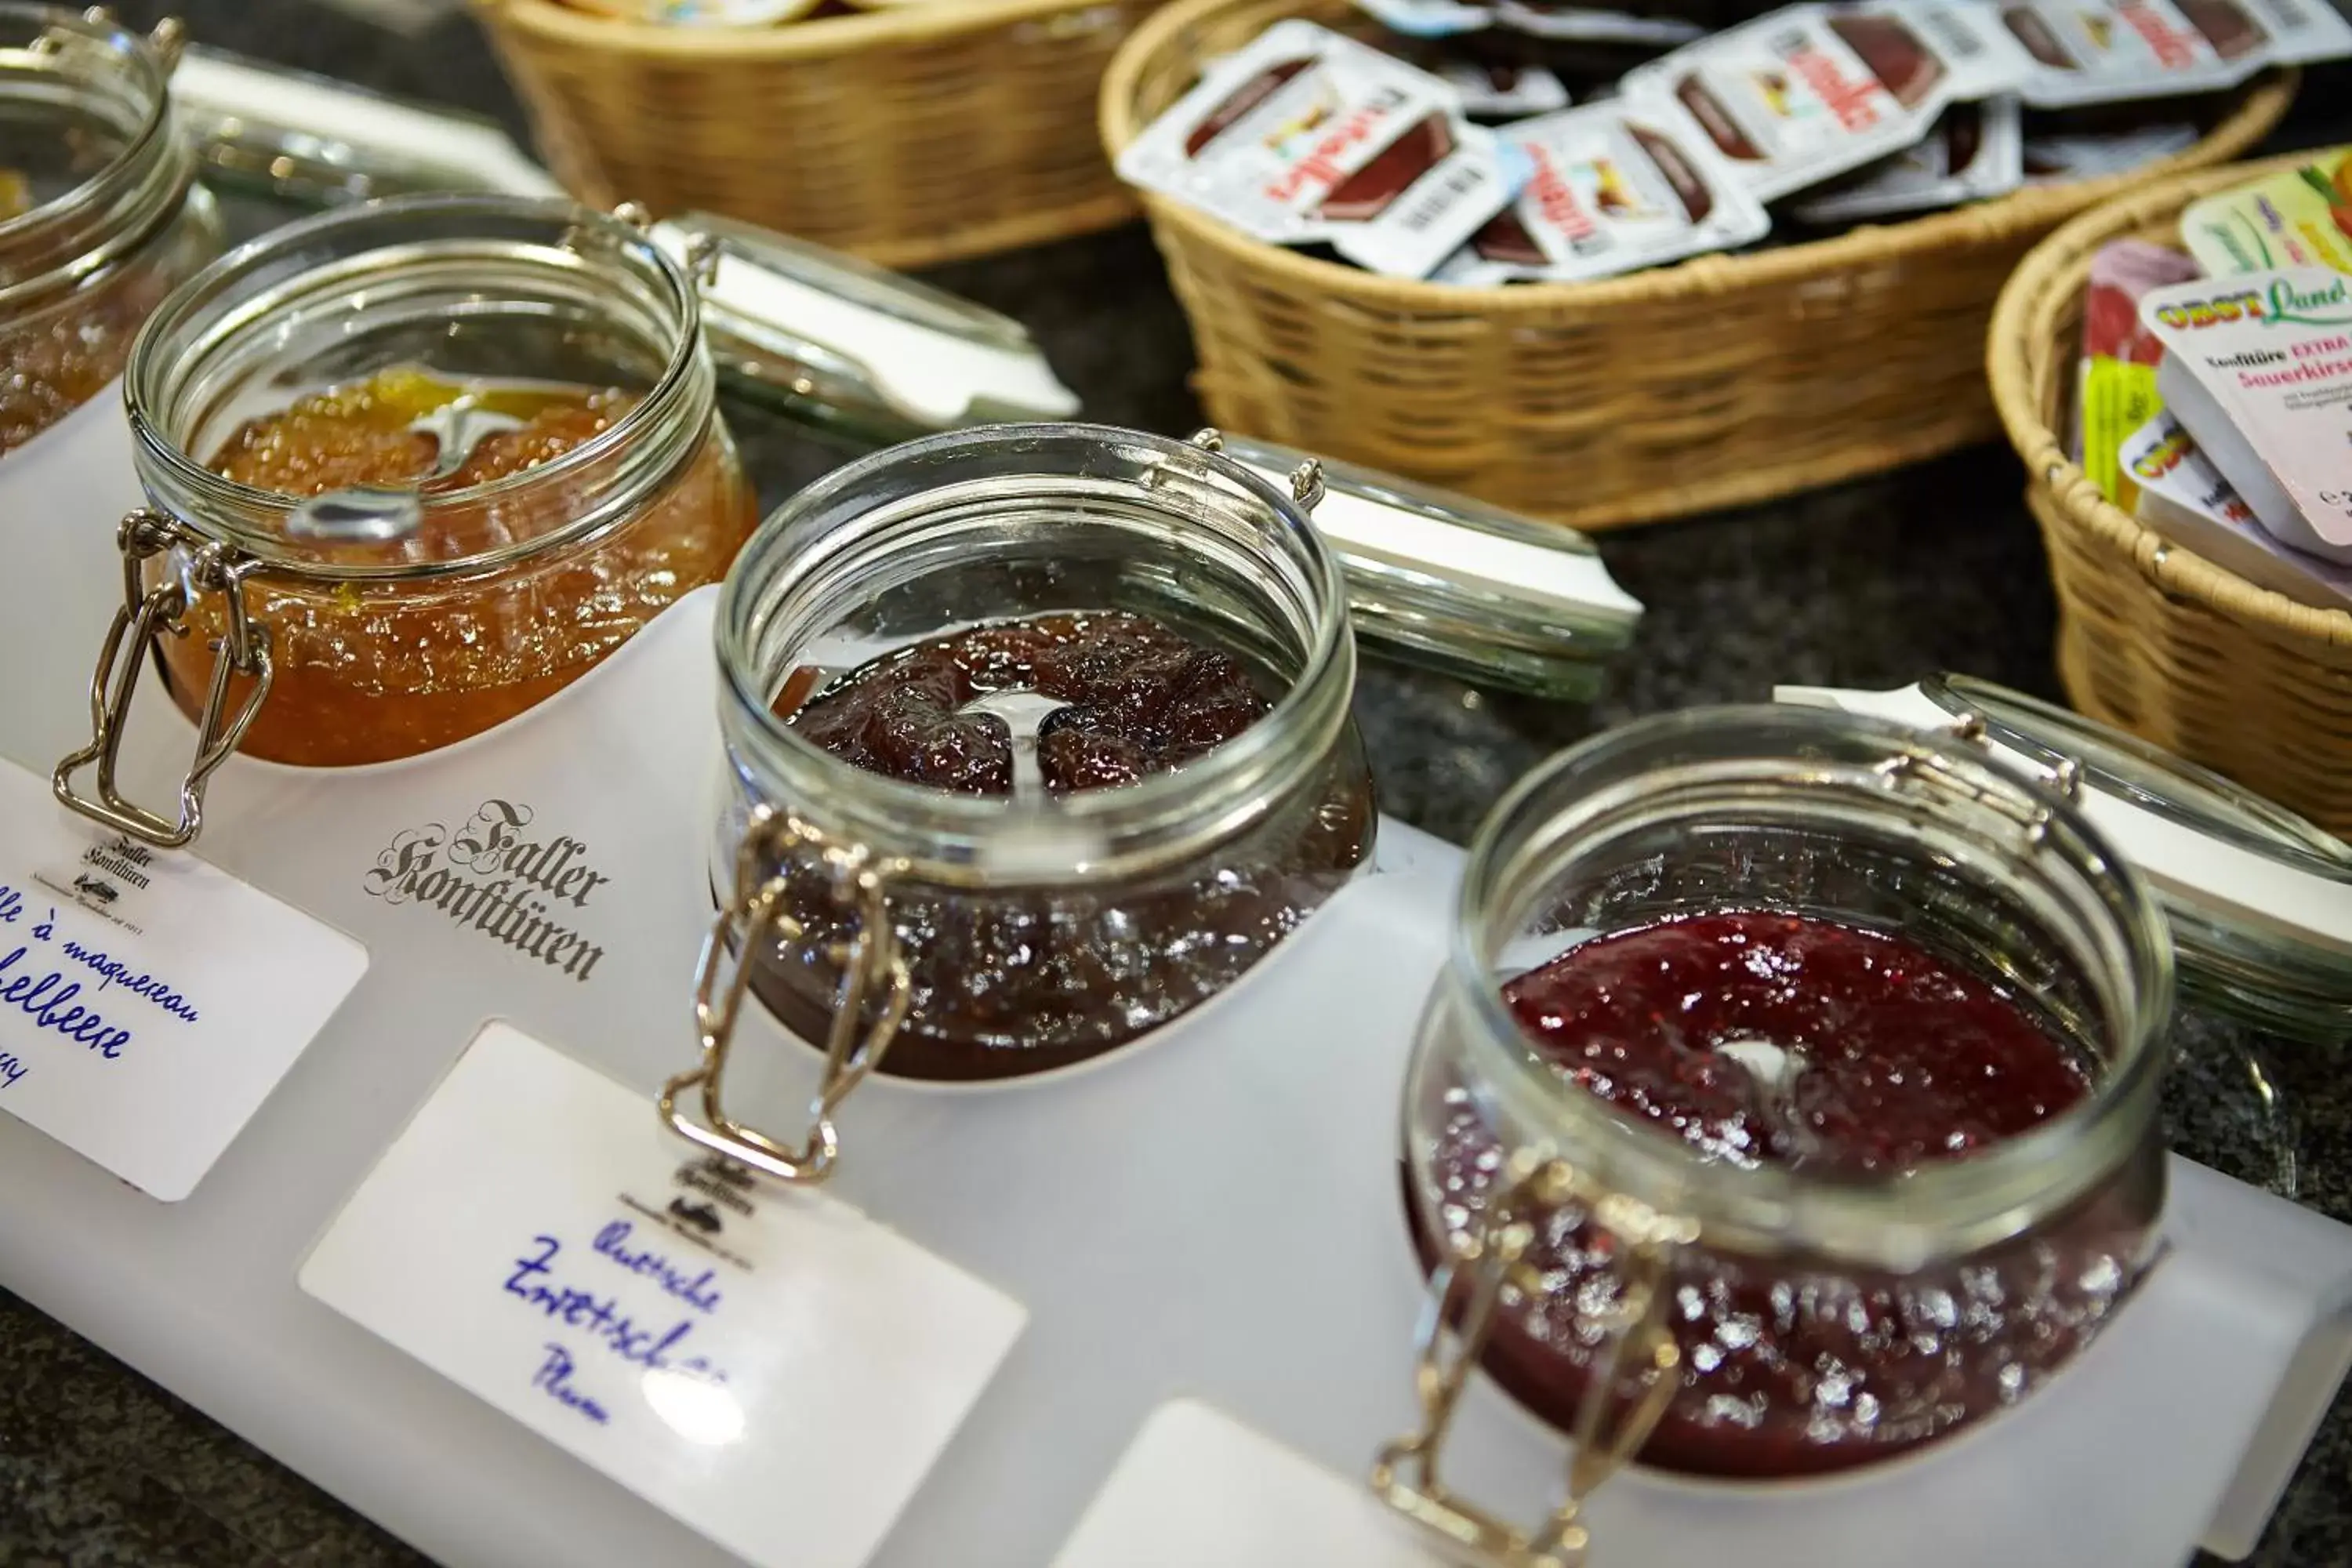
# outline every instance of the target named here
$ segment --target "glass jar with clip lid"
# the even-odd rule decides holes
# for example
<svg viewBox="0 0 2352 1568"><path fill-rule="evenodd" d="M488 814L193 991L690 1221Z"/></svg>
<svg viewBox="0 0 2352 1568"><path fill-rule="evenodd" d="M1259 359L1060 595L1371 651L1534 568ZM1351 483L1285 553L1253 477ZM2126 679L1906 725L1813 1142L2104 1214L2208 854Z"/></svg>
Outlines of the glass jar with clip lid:
<svg viewBox="0 0 2352 1568"><path fill-rule="evenodd" d="M100 393L121 374L140 324L168 292L221 249L222 231L212 199L194 180L195 160L175 129L168 86L182 52L183 29L169 18L145 37L121 27L102 8L81 12L13 2L0 5L0 455L15 449Z"/></svg>
<svg viewBox="0 0 2352 1568"><path fill-rule="evenodd" d="M1339 563L1307 520L1321 484L1311 463L1278 489L1218 452L1211 432L1191 443L1097 426L1035 424L952 432L890 449L835 471L768 520L727 580L717 613L726 772L715 817L710 879L721 911L704 950L697 1006L702 1060L664 1091L663 1114L685 1136L784 1180L823 1180L838 1154L834 1110L869 1072L952 1081L1023 1077L1086 1061L1181 1016L1233 984L1367 863L1376 823L1370 781L1349 713L1356 660ZM720 1088L740 1009L750 995L803 1039L827 1041L823 1081L807 1131L780 1139L727 1116Z"/></svg>
<svg viewBox="0 0 2352 1568"><path fill-rule="evenodd" d="M606 657L676 598L721 575L754 521L754 501L719 416L694 276L648 237L642 214L604 215L562 200L431 196L343 209L280 230L224 257L165 300L139 338L125 381L137 469L150 503L120 527L125 596L98 660L91 742L57 766L56 792L72 808L143 841L177 847L198 836L206 779L235 751L296 765L341 765L414 756L485 731L541 701ZM197 736L173 813L132 804L115 779L131 697L151 648ZM94 791L76 781L94 763Z"/></svg>
<svg viewBox="0 0 2352 1568"><path fill-rule="evenodd" d="M1632 1461L1701 1476L1782 1481L1884 1461L1997 1415L2071 1361L2125 1301L2153 1257L2165 1188L2158 1108L2172 958L2154 899L2074 800L2071 770L2045 776L1994 760L1969 735L1785 706L1693 710L1622 726L1554 759L1499 805L1472 846L1449 955L1423 1019L1402 1110L1408 1226L1433 1284L1420 1353L1421 1426L1381 1451L1373 1485L1395 1508L1514 1568L1583 1562L1582 1500ZM1548 1520L1516 1528L1446 1485L1438 1461L1473 1368L1575 1443L1562 1500Z"/></svg>
<svg viewBox="0 0 2352 1568"><path fill-rule="evenodd" d="M665 1090L662 1113L685 1136L784 1180L823 1180L839 1152L833 1112L867 1074L934 1080L1009 1079L1073 1067L1148 1036L1226 991L1367 864L1377 822L1370 784L1351 719L1357 631L1381 634L1449 668L1495 670L1480 651L1499 636L1518 682L1559 693L1589 690L1600 662L1624 643L1640 611L1574 536L1532 539L1474 506L1371 473L1206 430L1186 442L1106 426L1039 424L958 432L900 446L836 471L769 519L730 575L718 611L726 769L709 868L719 916L703 953L696 1013L702 1059ZM780 1138L727 1115L721 1087L742 1006L753 997L792 1033L827 1044L807 1128Z"/></svg>

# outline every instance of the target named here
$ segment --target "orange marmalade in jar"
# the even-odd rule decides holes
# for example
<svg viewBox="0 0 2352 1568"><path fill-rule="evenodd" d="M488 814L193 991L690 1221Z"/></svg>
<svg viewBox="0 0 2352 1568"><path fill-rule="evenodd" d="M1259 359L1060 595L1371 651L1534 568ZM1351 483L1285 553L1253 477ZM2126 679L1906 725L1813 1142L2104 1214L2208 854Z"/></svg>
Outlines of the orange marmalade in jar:
<svg viewBox="0 0 2352 1568"><path fill-rule="evenodd" d="M181 45L178 24L166 21L149 37L125 30L97 11L85 14L41 5L0 3L0 455L17 448L105 389L121 372L139 325L168 291L220 252L222 230L211 197L193 181L194 157L170 119L169 81Z"/></svg>
<svg viewBox="0 0 2352 1568"><path fill-rule="evenodd" d="M91 746L59 766L59 795L86 814L168 847L195 837L205 775L234 752L300 766L392 761L448 746L521 713L585 673L682 595L720 578L754 522L754 499L718 413L693 280L633 223L566 203L505 197L425 197L331 212L246 247L194 279L159 309L134 349L125 384L141 479L152 505L123 522L127 600L100 663L103 698ZM175 702L198 726L197 753L173 818L132 805L114 789L111 766L145 645L154 642ZM77 792L73 775L97 762L95 799Z"/></svg>

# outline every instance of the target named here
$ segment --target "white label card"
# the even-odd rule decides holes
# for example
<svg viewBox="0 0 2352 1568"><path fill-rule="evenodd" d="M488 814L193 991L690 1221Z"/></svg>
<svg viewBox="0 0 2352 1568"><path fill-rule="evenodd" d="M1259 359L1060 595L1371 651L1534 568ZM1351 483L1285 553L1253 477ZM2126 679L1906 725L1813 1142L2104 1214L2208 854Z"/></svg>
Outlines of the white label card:
<svg viewBox="0 0 2352 1568"><path fill-rule="evenodd" d="M47 781L0 759L0 1107L160 1200L186 1198L360 980L369 961L360 942L185 852L157 851L78 818L55 802Z"/></svg>
<svg viewBox="0 0 2352 1568"><path fill-rule="evenodd" d="M760 1184L734 1166L700 1157L660 1128L650 1094L633 1091L502 1022L490 1022L383 1157L303 1265L301 1289L726 1548L762 1568L856 1568L872 1554L1022 1331L1027 1312L1013 1300L824 1194Z"/></svg>
<svg viewBox="0 0 2352 1568"><path fill-rule="evenodd" d="M1053 1568L1302 1568L1326 1564L1360 1568L1440 1568L1454 1560L1440 1552L1433 1538L1381 1503L1362 1479L1341 1477L1205 1404L1180 1399L1161 1405L1150 1415L1054 1562Z"/></svg>

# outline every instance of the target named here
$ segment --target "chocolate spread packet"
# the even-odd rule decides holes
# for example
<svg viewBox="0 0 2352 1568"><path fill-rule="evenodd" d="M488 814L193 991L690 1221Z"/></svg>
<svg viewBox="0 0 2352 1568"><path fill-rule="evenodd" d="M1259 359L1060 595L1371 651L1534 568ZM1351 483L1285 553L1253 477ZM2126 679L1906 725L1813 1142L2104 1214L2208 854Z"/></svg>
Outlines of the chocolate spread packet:
<svg viewBox="0 0 2352 1568"><path fill-rule="evenodd" d="M2270 60L2282 65L2300 65L2352 56L2352 25L2329 0L2246 0L2270 34Z"/></svg>
<svg viewBox="0 0 2352 1568"><path fill-rule="evenodd" d="M2030 106L2060 109L2224 89L2249 79L2273 58L2272 34L2241 0L2010 0L2000 10L2004 27L2030 54L2032 63L2018 90Z"/></svg>
<svg viewBox="0 0 2352 1568"><path fill-rule="evenodd" d="M1476 119L1516 120L1563 110L1571 102L1568 88L1555 73L1540 66L1523 66L1503 61L1456 59L1436 64L1436 74L1456 91L1465 113Z"/></svg>
<svg viewBox="0 0 2352 1568"><path fill-rule="evenodd" d="M1881 216L1939 209L2003 195L2021 187L2024 177L2022 111L2015 97L2000 97L1976 103L1958 103L1948 109L1924 142L1829 188L1805 195L1791 205L1792 215L1805 222L1822 225L1848 223Z"/></svg>
<svg viewBox="0 0 2352 1568"><path fill-rule="evenodd" d="M2189 149L2201 136L2198 126L2185 122L2162 122L2124 130L2099 132L2035 132L2027 133L2023 144L2025 176L2028 184L2049 184L2100 178L2137 169Z"/></svg>
<svg viewBox="0 0 2352 1568"><path fill-rule="evenodd" d="M1181 199L1265 241L1286 244L1326 243L1356 265L1394 276L1426 277L1512 198L1517 189L1492 133L1467 121L1453 91L1440 79L1311 22L1279 22L1238 53L1213 63L1199 85L1148 128L1117 159L1118 173L1130 184Z"/></svg>
<svg viewBox="0 0 2352 1568"><path fill-rule="evenodd" d="M1770 202L1869 164L1922 141L1946 106L2009 91L2027 63L1981 9L1933 0L1833 7L1812 4L1792 5L1682 49L1628 76L1628 96L1673 97L1692 113L1759 199Z"/></svg>
<svg viewBox="0 0 2352 1568"><path fill-rule="evenodd" d="M1706 37L1706 27L1680 17L1641 15L1539 0L1496 0L1494 16L1501 26L1539 38L1573 42L1626 44L1668 49Z"/></svg>
<svg viewBox="0 0 2352 1568"><path fill-rule="evenodd" d="M1473 0L1354 0L1359 8L1392 31L1412 38L1442 38L1486 29L1496 21L1492 6Z"/></svg>
<svg viewBox="0 0 2352 1568"><path fill-rule="evenodd" d="M1496 133L1526 153L1533 173L1515 205L1483 226L1438 274L1440 280L1476 285L1527 279L1570 281L1609 276L1750 243L1768 232L1769 217L1735 173L1712 152L1698 127L1670 100L1611 100L1502 127Z"/></svg>

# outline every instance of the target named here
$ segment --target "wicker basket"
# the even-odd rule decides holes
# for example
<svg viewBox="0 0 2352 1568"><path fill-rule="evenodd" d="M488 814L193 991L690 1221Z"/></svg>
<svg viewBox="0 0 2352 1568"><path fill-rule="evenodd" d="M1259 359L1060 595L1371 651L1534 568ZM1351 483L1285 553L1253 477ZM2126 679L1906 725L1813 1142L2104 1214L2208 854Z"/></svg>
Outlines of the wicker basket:
<svg viewBox="0 0 2352 1568"><path fill-rule="evenodd" d="M2000 284L2028 247L2066 216L2127 184L2128 179L2033 190L1942 216L1738 257L1716 256L1606 282L1475 289L1388 279L1255 241L1183 204L1147 195L1143 203L1192 328L1201 365L1195 384L1213 424L1358 460L1587 529L1666 518L1769 498L1892 467L1993 436L1997 428L1979 371L1984 326ZM1344 0L1179 0L1140 26L1113 60L1103 83L1102 135L1115 153L1192 85L1203 63L1292 14L1349 26ZM2266 133L2292 100L2292 79L2272 76L2252 88L2202 142L2172 163L2209 163L2239 154Z"/></svg>
<svg viewBox="0 0 2352 1568"><path fill-rule="evenodd" d="M613 20L546 0L475 0L476 9L520 93L553 173L573 192L602 205L630 198L664 213L697 208L748 220L898 267L922 266L1093 231L1131 217L1135 205L1105 164L1094 130L1095 95L1106 61L1155 0L954 0L857 15L827 16L758 30L686 27Z"/></svg>
<svg viewBox="0 0 2352 1568"><path fill-rule="evenodd" d="M2131 237L2177 245L2179 213L2198 196L2306 162L2308 156L2175 176L2080 216L2032 250L1998 300L1989 347L1990 379L2000 416L2029 472L2028 500L2043 531L2060 606L2059 672L2076 708L2230 776L2342 835L2352 835L2352 613L2306 608L2167 542L2109 501L2065 454L2058 434L2080 347L2083 292L2092 256L2106 241Z"/></svg>

